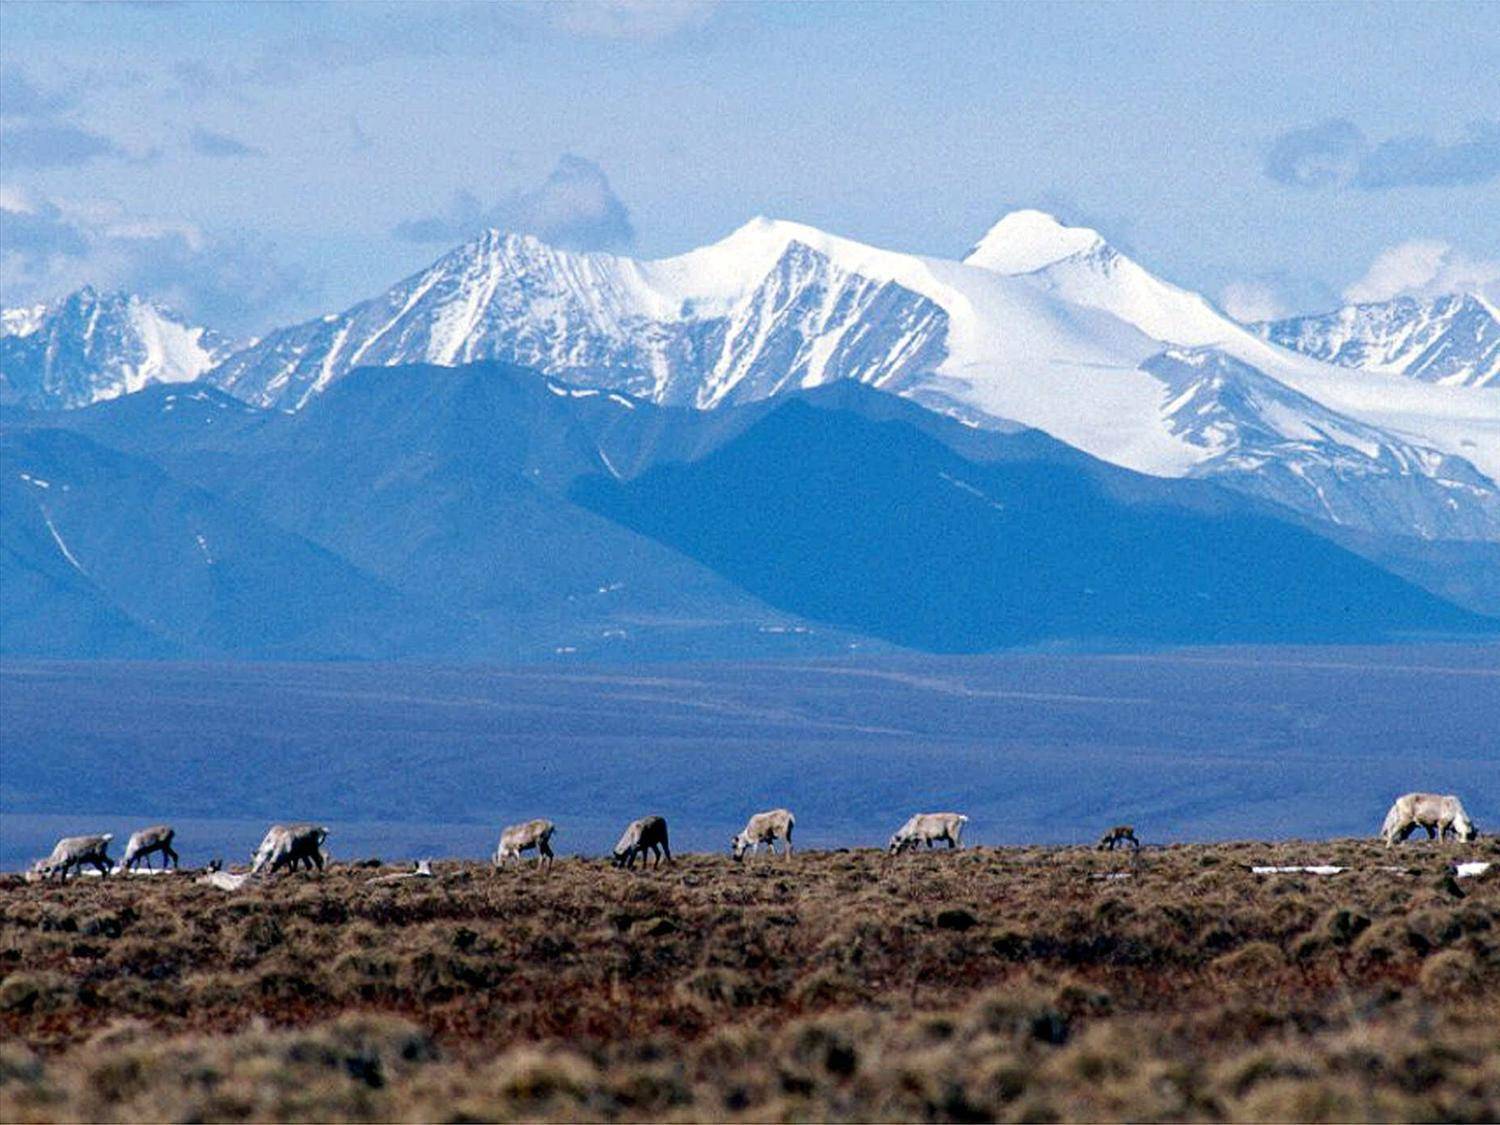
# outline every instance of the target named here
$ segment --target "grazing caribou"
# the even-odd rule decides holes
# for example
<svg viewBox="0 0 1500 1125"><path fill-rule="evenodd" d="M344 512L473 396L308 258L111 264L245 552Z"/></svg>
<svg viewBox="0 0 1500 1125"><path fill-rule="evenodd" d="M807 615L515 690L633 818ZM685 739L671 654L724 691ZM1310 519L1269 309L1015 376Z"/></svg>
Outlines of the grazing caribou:
<svg viewBox="0 0 1500 1125"><path fill-rule="evenodd" d="M289 825L274 824L267 832L253 858L250 873L254 875L266 870L270 875L285 867L294 872L300 863L310 869L314 867L322 871L328 858L322 847L329 831L324 827L307 823Z"/></svg>
<svg viewBox="0 0 1500 1125"><path fill-rule="evenodd" d="M946 841L950 849L961 847L961 834L969 819L966 815L951 813L919 813L913 815L891 838L888 845L889 854L896 855L924 844L930 849L936 841Z"/></svg>
<svg viewBox="0 0 1500 1125"><path fill-rule="evenodd" d="M1105 832L1097 844L1097 850L1115 851L1117 847L1128 844L1132 849L1138 851L1141 845L1134 832L1133 826L1127 825L1118 825Z"/></svg>
<svg viewBox="0 0 1500 1125"><path fill-rule="evenodd" d="M171 826L163 824L150 827L137 831L130 836L121 863L122 870L127 871L133 870L136 864L144 861L148 870L152 869L150 859L151 853L162 853L164 868L169 864L174 868L179 867L179 856L172 846L176 832Z"/></svg>
<svg viewBox="0 0 1500 1125"><path fill-rule="evenodd" d="M27 877L32 881L52 878L55 874L61 882L66 883L69 869L73 868L81 872L85 863L93 866L106 878L115 865L107 854L107 846L113 838L113 834L106 833L63 838L58 841L50 855L36 863Z"/></svg>
<svg viewBox="0 0 1500 1125"><path fill-rule="evenodd" d="M1416 828L1426 829L1429 839L1445 839L1450 832L1465 843L1477 839L1478 833L1457 796L1414 792L1397 797L1386 816L1381 831L1387 848L1406 840Z"/></svg>
<svg viewBox="0 0 1500 1125"><path fill-rule="evenodd" d="M637 856L645 867L647 850L654 854L656 868L661 866L664 852L667 864L672 863L666 820L658 815L651 815L634 821L629 824L614 849L612 861L614 866L632 869Z"/></svg>
<svg viewBox="0 0 1500 1125"><path fill-rule="evenodd" d="M537 850L537 866L539 870L545 863L549 870L555 858L550 841L556 830L555 823L546 819L534 819L523 823L506 827L502 830L493 860L495 869L502 869L507 859L514 858L518 864L522 862L522 851Z"/></svg>
<svg viewBox="0 0 1500 1125"><path fill-rule="evenodd" d="M775 854L775 841L781 840L784 856L792 855L792 833L795 826L795 818L789 810L781 808L755 814L750 817L744 829L732 839L732 856L737 861L741 861L747 852L758 853L761 843L765 844L769 853Z"/></svg>

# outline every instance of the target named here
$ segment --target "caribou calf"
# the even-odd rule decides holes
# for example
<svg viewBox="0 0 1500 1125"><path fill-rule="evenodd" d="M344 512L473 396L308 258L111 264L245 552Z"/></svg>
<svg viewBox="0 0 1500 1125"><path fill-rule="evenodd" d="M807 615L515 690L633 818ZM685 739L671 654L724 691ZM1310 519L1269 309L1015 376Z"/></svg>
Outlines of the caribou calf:
<svg viewBox="0 0 1500 1125"><path fill-rule="evenodd" d="M789 810L783 808L763 812L752 815L743 830L732 838L732 856L737 861L741 861L747 852L758 853L761 843L765 844L769 853L775 854L775 842L780 839L784 856L792 855L792 833L795 826L795 818Z"/></svg>
<svg viewBox="0 0 1500 1125"><path fill-rule="evenodd" d="M658 814L631 821L614 849L612 862L614 866L632 869L636 858L640 858L644 867L648 850L654 854L656 868L661 866L663 853L668 864L672 863L666 820Z"/></svg>
<svg viewBox="0 0 1500 1125"><path fill-rule="evenodd" d="M324 868L327 856L322 847L329 831L324 827L307 823L289 825L274 824L268 831L252 860L251 875L259 874L264 869L271 875L284 867L294 872L300 863L320 871Z"/></svg>
<svg viewBox="0 0 1500 1125"><path fill-rule="evenodd" d="M1141 845L1134 832L1133 826L1127 825L1118 825L1105 832L1097 844L1097 850L1115 851L1117 847L1128 844L1134 850L1138 851Z"/></svg>
<svg viewBox="0 0 1500 1125"><path fill-rule="evenodd" d="M537 851L537 866L539 870L545 863L549 871L555 858L550 842L557 828L552 821L540 818L503 828L493 860L495 869L501 869L507 860L513 858L519 863L523 862L521 853L530 850Z"/></svg>
<svg viewBox="0 0 1500 1125"><path fill-rule="evenodd" d="M62 838L58 841L51 854L34 865L28 877L35 880L56 877L65 884L70 867L81 872L85 864L93 865L102 875L107 876L114 867L114 863L107 854L107 846L114 837L111 833Z"/></svg>
<svg viewBox="0 0 1500 1125"><path fill-rule="evenodd" d="M889 854L896 855L924 844L930 849L937 841L946 841L950 849L961 847L961 834L969 819L966 815L951 813L919 813L912 816L891 838L888 845Z"/></svg>
<svg viewBox="0 0 1500 1125"><path fill-rule="evenodd" d="M176 832L171 826L162 824L137 831L130 836L121 863L122 871L132 871L138 862L145 862L147 869L153 869L149 857L154 853L162 853L164 869L169 865L174 868L179 867L179 855L172 847Z"/></svg>

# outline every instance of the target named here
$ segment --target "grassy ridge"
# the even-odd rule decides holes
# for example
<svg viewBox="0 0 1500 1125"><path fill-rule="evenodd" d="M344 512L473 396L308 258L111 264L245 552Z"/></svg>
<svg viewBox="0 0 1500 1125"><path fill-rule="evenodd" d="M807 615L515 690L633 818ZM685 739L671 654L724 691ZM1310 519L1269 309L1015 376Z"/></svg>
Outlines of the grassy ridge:
<svg viewBox="0 0 1500 1125"><path fill-rule="evenodd" d="M11 879L0 892L0 1119L941 1119L1500 1119L1500 869L1458 882L1445 875L1446 852L1423 844L1392 853L1365 840L1321 843L1190 845L1115 857L1069 848L975 849L888 859L877 852L817 853L736 867L724 856L684 856L672 869L633 875L581 860L560 861L551 877L440 863L438 879L370 885L376 869L349 865L227 893L177 877L38 886ZM1248 863L1332 863L1356 867L1338 876L1252 875ZM1500 859L1500 846L1486 840L1464 856Z"/></svg>

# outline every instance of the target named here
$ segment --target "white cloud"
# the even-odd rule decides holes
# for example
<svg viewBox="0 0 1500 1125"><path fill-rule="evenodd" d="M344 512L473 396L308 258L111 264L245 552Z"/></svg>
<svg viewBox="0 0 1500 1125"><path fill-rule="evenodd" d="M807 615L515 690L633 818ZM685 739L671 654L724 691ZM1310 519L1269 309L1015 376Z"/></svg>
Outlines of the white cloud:
<svg viewBox="0 0 1500 1125"><path fill-rule="evenodd" d="M1364 276L1347 287L1342 294L1351 303L1380 302L1404 295L1433 296L1457 292L1477 292L1492 300L1500 299L1500 261L1473 259L1457 250L1447 241L1417 238L1383 250L1374 260Z"/></svg>
<svg viewBox="0 0 1500 1125"><path fill-rule="evenodd" d="M1290 311L1278 292L1269 284L1256 281L1236 281L1225 286L1220 297L1221 307L1233 318L1243 323L1279 319L1288 315Z"/></svg>
<svg viewBox="0 0 1500 1125"><path fill-rule="evenodd" d="M406 241L452 243L467 239L487 228L532 234L554 246L583 250L618 250L631 244L635 235L626 207L615 195L603 170L591 161L565 153L546 180L535 189L514 193L487 207L469 193L459 193L445 212L404 221L396 226L392 234Z"/></svg>
<svg viewBox="0 0 1500 1125"><path fill-rule="evenodd" d="M233 333L263 327L306 295L306 283L301 273L281 265L272 246L245 236L218 237L189 222L126 214L114 201L48 199L15 185L0 185L0 302L9 307L57 297L87 284L106 290L119 289L160 300L201 322Z"/></svg>

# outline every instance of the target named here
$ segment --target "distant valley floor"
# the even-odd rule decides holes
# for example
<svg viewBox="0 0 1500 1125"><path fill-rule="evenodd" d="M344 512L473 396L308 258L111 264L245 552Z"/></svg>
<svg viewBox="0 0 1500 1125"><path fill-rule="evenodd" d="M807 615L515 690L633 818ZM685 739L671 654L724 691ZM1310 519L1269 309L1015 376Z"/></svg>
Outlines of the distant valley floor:
<svg viewBox="0 0 1500 1125"><path fill-rule="evenodd" d="M678 849L719 852L752 811L785 804L796 812L799 843L809 847L878 846L914 810L967 812L974 843L1082 843L1117 821L1133 822L1148 843L1233 838L1373 836L1394 794L1418 788L1460 794L1483 832L1500 828L1500 648L1475 646L1201 649L1128 654L929 657L563 668L349 664L0 663L0 869L17 870L63 834L129 830L164 819L176 823L185 863L246 859L271 820L314 819L331 827L330 850L338 858L484 857L502 825L539 815L556 820L560 854L603 855L629 819L653 811L667 816Z"/></svg>

